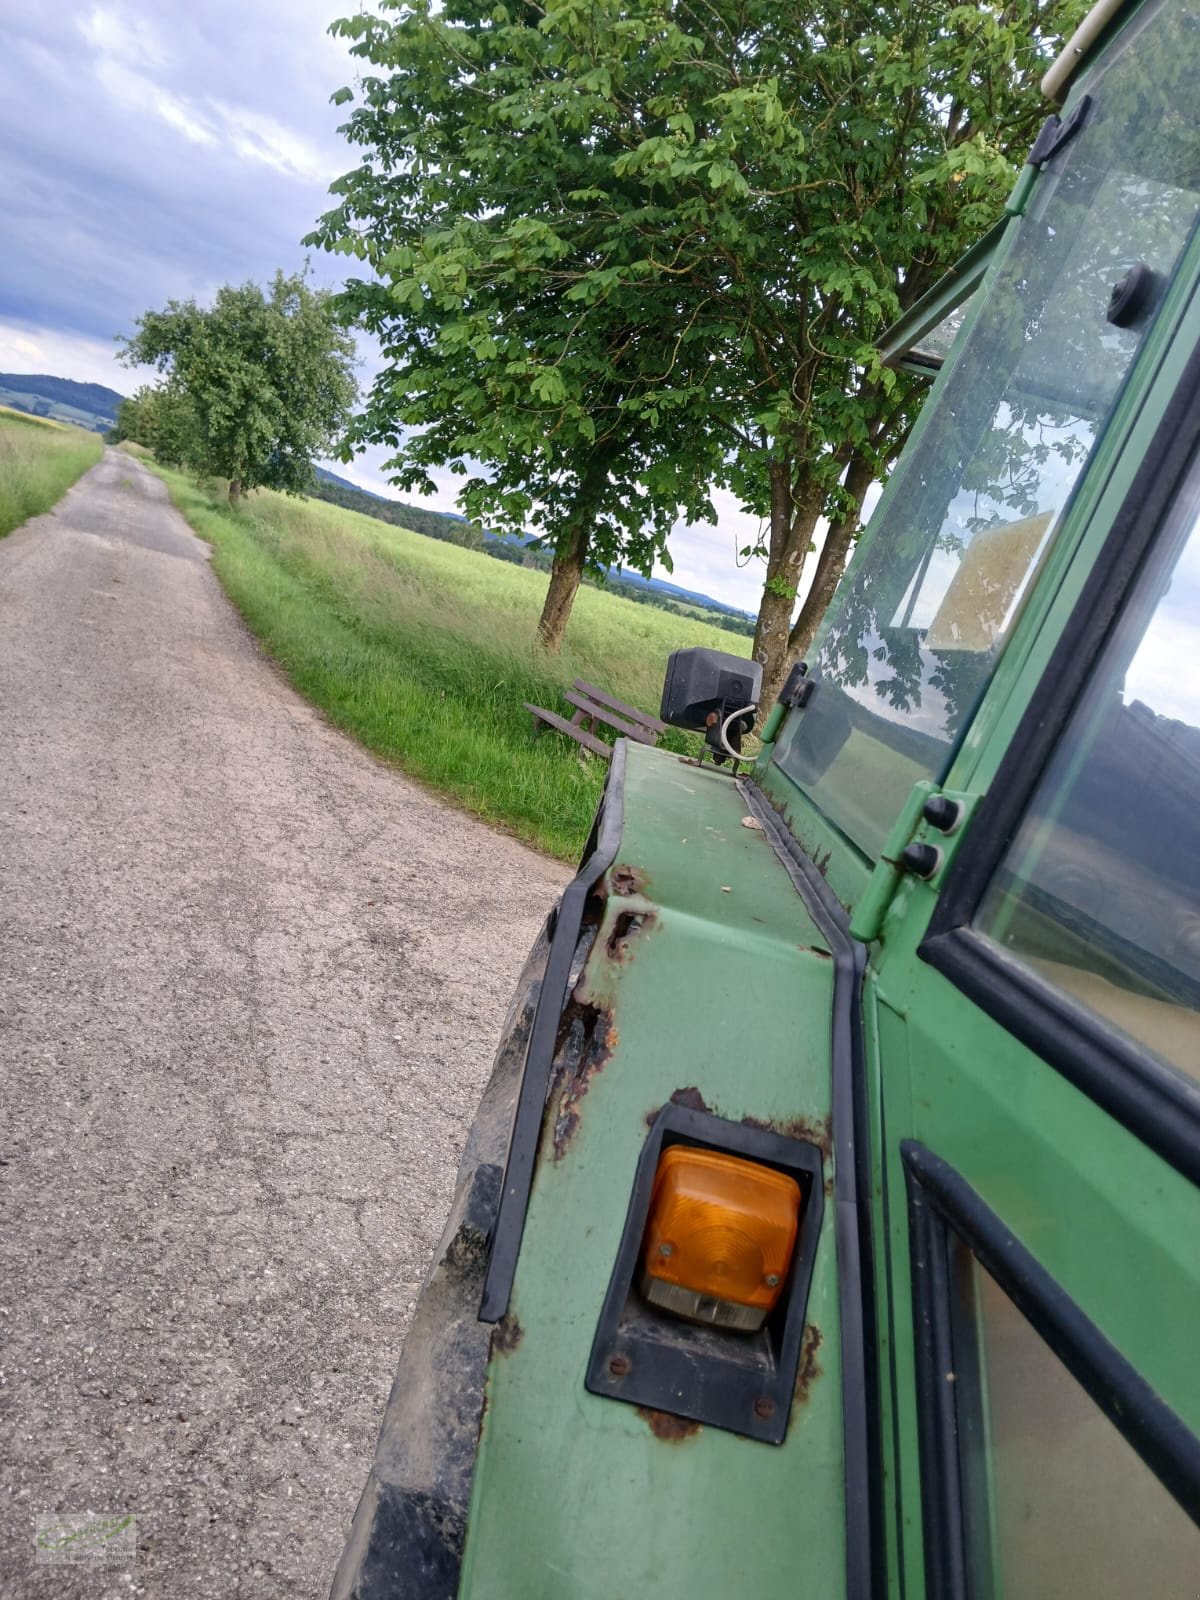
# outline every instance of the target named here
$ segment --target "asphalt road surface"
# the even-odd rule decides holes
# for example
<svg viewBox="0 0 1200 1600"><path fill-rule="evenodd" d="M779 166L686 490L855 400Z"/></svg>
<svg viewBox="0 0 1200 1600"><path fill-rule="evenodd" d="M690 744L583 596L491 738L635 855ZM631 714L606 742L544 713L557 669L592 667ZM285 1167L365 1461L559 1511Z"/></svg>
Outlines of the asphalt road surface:
<svg viewBox="0 0 1200 1600"><path fill-rule="evenodd" d="M567 871L433 798L326 726L267 663L222 595L205 555L152 473L111 449L55 509L0 544L0 1597L66 1600L133 1595L179 1600L324 1596L367 1468L406 1322L450 1199L454 1164L490 1063L512 981ZM35 1549L35 1525L55 1545L88 1514L136 1522L88 1549L96 1529L55 1551Z"/></svg>

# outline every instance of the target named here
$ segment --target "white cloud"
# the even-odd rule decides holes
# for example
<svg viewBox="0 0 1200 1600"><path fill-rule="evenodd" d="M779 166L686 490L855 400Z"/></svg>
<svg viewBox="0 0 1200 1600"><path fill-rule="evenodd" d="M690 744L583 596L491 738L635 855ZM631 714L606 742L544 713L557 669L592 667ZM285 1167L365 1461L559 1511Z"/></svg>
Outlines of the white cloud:
<svg viewBox="0 0 1200 1600"><path fill-rule="evenodd" d="M118 364L115 344L96 339L0 320L0 371L11 373L37 373L103 384L126 395L155 376L150 368L127 369Z"/></svg>
<svg viewBox="0 0 1200 1600"><path fill-rule="evenodd" d="M96 5L78 24L87 42L102 56L122 60L151 71L162 71L170 62L169 53L145 16L130 15L120 9Z"/></svg>
<svg viewBox="0 0 1200 1600"><path fill-rule="evenodd" d="M260 162L287 176L328 185L342 170L345 160L339 165L326 160L310 141L266 115L214 102L209 102L222 121L222 135L241 158Z"/></svg>
<svg viewBox="0 0 1200 1600"><path fill-rule="evenodd" d="M1193 725L1200 721L1200 697L1188 665L1196 660L1196 648L1200 638L1200 622L1197 615L1197 598L1200 594L1200 541L1193 535L1184 549L1167 591L1162 598L1129 666L1123 686L1126 704L1139 699L1157 713Z"/></svg>
<svg viewBox="0 0 1200 1600"><path fill-rule="evenodd" d="M395 453L388 447L378 446L365 449L348 464L330 460L322 464L368 492L447 513L462 514L456 500L465 480L445 468L432 468L429 474L435 486L434 495L422 495L415 491L398 491L385 476L382 465Z"/></svg>
<svg viewBox="0 0 1200 1600"><path fill-rule="evenodd" d="M762 520L744 511L735 495L718 487L711 496L717 519L716 524L679 525L671 536L670 549L675 569L671 574L658 567L655 574L756 615L761 599L767 569L762 558L743 558L738 552L754 545L766 534ZM798 592L797 613L811 582L827 525L822 521L818 526L815 547L803 564ZM868 494L865 509L868 518L877 504L880 491L875 487Z"/></svg>
<svg viewBox="0 0 1200 1600"><path fill-rule="evenodd" d="M202 146L215 147L219 142L218 134L211 124L203 120L195 106L151 85L149 103L161 119L182 134L192 143Z"/></svg>
<svg viewBox="0 0 1200 1600"><path fill-rule="evenodd" d="M101 57L94 66L97 80L115 105L123 112L156 115L194 144L213 147L218 143L217 132L193 104L170 93L144 74L117 60Z"/></svg>
<svg viewBox="0 0 1200 1600"><path fill-rule="evenodd" d="M157 118L192 144L225 151L237 159L261 164L284 176L327 186L345 163L323 155L312 141L265 112L209 96L184 93L169 83L176 65L145 19L121 10L97 6L78 25L95 53L94 70L97 81L117 108L124 112Z"/></svg>

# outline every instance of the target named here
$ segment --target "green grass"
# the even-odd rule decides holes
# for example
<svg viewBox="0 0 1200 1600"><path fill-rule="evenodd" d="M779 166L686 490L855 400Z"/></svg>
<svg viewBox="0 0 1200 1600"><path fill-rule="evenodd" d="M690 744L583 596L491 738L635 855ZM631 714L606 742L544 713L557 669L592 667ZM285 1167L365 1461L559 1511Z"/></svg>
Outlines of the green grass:
<svg viewBox="0 0 1200 1600"><path fill-rule="evenodd" d="M550 730L535 738L524 700L563 712L562 689L580 676L646 710L657 711L667 655L683 645L705 645L745 655L751 641L595 590L579 591L562 656L551 658L533 640L547 577L325 503L258 492L237 512L178 473L158 469L191 527L214 548L213 566L234 604L297 689L365 745L488 820L554 855L576 858L585 841L604 776L604 765ZM671 732L667 740L687 749L687 736Z"/></svg>
<svg viewBox="0 0 1200 1600"><path fill-rule="evenodd" d="M100 459L104 446L99 436L0 407L0 538L22 523L49 510L84 471Z"/></svg>

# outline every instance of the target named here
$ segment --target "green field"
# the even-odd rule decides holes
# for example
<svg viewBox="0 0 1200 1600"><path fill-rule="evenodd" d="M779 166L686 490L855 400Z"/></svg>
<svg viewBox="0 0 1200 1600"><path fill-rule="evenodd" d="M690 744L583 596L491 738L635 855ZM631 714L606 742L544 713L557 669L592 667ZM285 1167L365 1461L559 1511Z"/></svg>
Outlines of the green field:
<svg viewBox="0 0 1200 1600"><path fill-rule="evenodd" d="M97 435L0 408L0 538L28 519L48 511L83 472L101 458L103 443Z"/></svg>
<svg viewBox="0 0 1200 1600"><path fill-rule="evenodd" d="M547 577L321 502L259 491L234 513L217 492L206 492L178 473L161 471L179 508L196 531L214 547L214 568L235 605L296 688L373 751L534 845L568 859L579 856L605 775L604 764L550 730L535 737L524 700L564 712L561 689L579 676L644 709L656 712L667 656L675 648L696 644L747 655L750 640L591 589L579 591L562 656L549 659L533 640ZM667 739L688 750L687 736L671 732Z"/></svg>

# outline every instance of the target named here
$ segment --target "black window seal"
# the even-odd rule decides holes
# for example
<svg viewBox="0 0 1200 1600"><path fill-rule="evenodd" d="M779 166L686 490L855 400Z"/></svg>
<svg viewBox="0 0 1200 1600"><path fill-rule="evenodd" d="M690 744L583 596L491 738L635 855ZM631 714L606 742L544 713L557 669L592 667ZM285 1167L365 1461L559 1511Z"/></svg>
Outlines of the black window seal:
<svg viewBox="0 0 1200 1600"><path fill-rule="evenodd" d="M1200 1440L1162 1399L953 1166L914 1140L900 1145L908 1192L913 1281L912 1304L917 1361L917 1398L922 1470L927 1592L931 1600L966 1600L970 1590L957 1414L958 1384L946 1380L954 1368L948 1244L951 1231L967 1246L1058 1359L1195 1524L1200 1525Z"/></svg>
<svg viewBox="0 0 1200 1600"><path fill-rule="evenodd" d="M957 851L917 954L1192 1182L1200 1184L1200 1089L1080 1005L1020 968L969 926L1118 619L1131 586L1151 552L1185 476L1200 452L1200 349L1193 350L1065 628L973 820L967 847Z"/></svg>
<svg viewBox="0 0 1200 1600"><path fill-rule="evenodd" d="M804 853L761 788L750 778L737 780L738 789L827 944L835 963L831 1028L831 1117L834 1164L833 1199L841 1344L844 1480L846 1519L846 1593L850 1600L882 1596L886 1582L878 1336L876 1322L874 1244L871 1231L873 1189L862 1012L862 988L867 956L867 946L851 938L847 913L810 857Z"/></svg>
<svg viewBox="0 0 1200 1600"><path fill-rule="evenodd" d="M964 1524L960 1453L958 1448L956 1392L949 1380L954 1371L952 1301L945 1225L910 1170L906 1171L908 1207L918 1445L921 1468L921 1506L927 1600L967 1600L966 1530Z"/></svg>

